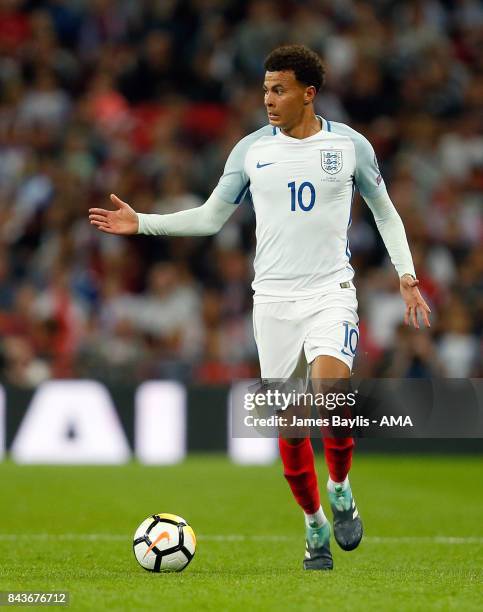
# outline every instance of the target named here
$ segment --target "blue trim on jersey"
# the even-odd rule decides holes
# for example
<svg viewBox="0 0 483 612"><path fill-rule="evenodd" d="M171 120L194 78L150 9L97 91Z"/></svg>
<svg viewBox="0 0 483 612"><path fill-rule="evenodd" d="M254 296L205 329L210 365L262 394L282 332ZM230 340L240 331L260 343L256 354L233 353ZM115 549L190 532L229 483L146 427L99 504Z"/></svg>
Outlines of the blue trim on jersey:
<svg viewBox="0 0 483 612"><path fill-rule="evenodd" d="M254 207L253 200L252 196L251 191L252 190L248 189L246 194L250 203L251 206L253 210L255 210Z"/></svg>
<svg viewBox="0 0 483 612"><path fill-rule="evenodd" d="M276 128L274 125L273 130L273 135L276 135Z"/></svg>
<svg viewBox="0 0 483 612"><path fill-rule="evenodd" d="M353 180L351 199L350 208L350 213L349 220L347 228L347 232L351 226L352 222L352 206L354 197L355 189L355 181ZM351 253L351 252L349 248L349 238L347 235L346 250L346 254L350 261Z"/></svg>
<svg viewBox="0 0 483 612"><path fill-rule="evenodd" d="M329 121L327 119L326 121L327 127L327 131L329 132L333 131L331 129L331 125Z"/></svg>
<svg viewBox="0 0 483 612"><path fill-rule="evenodd" d="M248 189L250 185L250 181L248 181L244 186L240 192L235 200L234 204L239 204L242 200Z"/></svg>

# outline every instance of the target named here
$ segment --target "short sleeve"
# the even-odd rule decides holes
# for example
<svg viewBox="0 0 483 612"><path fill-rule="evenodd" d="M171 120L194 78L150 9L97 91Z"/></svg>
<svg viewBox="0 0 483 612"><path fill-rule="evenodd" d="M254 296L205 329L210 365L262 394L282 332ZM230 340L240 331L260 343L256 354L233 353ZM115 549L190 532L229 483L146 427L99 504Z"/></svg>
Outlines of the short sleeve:
<svg viewBox="0 0 483 612"><path fill-rule="evenodd" d="M379 168L376 155L372 146L368 140L362 135L357 133L357 137L353 138L356 152L356 157L355 182L360 194L364 197L377 197L378 195L386 193L386 187Z"/></svg>
<svg viewBox="0 0 483 612"><path fill-rule="evenodd" d="M250 179L245 170L245 157L250 146L260 138L273 132L271 126L266 126L245 137L237 143L231 152L226 162L223 174L220 179L214 191L219 198L226 202L237 204L242 202L249 189L250 183Z"/></svg>

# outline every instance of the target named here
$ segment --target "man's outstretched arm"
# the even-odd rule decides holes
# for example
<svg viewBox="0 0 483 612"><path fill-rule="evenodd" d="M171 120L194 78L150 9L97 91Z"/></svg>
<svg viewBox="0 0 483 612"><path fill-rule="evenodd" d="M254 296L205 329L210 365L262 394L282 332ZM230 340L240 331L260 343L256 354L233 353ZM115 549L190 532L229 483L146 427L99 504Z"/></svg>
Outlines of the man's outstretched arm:
<svg viewBox="0 0 483 612"><path fill-rule="evenodd" d="M112 193L110 197L112 202L116 209L112 210L97 208L89 209L89 222L105 233L124 235L140 234L153 235L182 236L205 236L217 233L232 214L237 207L232 204L221 200L214 192L203 205L192 209L164 215L154 214L144 214L138 213L128 204Z"/></svg>
<svg viewBox="0 0 483 612"><path fill-rule="evenodd" d="M248 147L259 138L272 132L271 126L266 126L242 139L234 147L227 159L223 174L216 188L206 202L201 206L184 211L163 215L138 213L128 204L112 193L110 197L115 210L109 210L98 208L89 209L89 221L100 230L107 233L126 235L139 234L177 236L203 236L215 234L219 231L241 202L249 189L250 182L244 167L245 157Z"/></svg>

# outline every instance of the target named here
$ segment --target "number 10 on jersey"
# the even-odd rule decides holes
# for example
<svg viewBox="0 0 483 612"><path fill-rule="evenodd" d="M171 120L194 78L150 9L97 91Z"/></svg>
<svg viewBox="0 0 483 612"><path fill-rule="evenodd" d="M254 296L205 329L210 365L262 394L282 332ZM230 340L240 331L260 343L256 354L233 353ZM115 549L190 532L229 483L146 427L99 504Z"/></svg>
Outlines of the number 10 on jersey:
<svg viewBox="0 0 483 612"><path fill-rule="evenodd" d="M301 183L297 190L296 181L288 183L288 187L291 191L291 211L296 211L297 205L302 211L306 212L311 210L315 203L315 189L313 183L306 181Z"/></svg>

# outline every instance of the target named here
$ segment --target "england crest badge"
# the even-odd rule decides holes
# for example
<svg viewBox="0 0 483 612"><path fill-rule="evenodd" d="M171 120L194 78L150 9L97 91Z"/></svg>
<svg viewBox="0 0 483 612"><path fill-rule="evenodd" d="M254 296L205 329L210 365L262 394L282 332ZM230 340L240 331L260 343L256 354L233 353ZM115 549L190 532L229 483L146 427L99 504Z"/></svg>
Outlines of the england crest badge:
<svg viewBox="0 0 483 612"><path fill-rule="evenodd" d="M332 149L328 150L321 150L321 161L322 169L327 173L332 175L338 173L342 169L343 165L343 159L341 150L335 150Z"/></svg>

